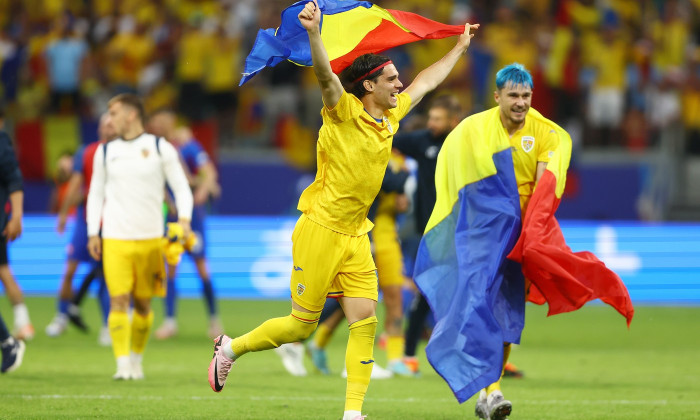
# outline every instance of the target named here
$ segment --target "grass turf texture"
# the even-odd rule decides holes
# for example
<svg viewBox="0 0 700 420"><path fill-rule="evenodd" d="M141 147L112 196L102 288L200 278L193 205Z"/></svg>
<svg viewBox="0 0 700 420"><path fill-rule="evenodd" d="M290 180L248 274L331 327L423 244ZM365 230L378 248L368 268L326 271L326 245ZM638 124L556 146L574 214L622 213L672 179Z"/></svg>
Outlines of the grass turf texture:
<svg viewBox="0 0 700 420"><path fill-rule="evenodd" d="M84 314L93 329L86 335L71 327L65 335L51 340L42 331L54 314L54 298L28 298L27 302L37 334L28 344L23 365L17 371L0 376L0 418L115 418L338 419L342 417L345 383L339 374L343 365L347 328L339 328L329 347L329 363L334 374L326 377L314 372L308 359L309 377L293 378L284 370L278 356L272 351L246 355L234 367L224 390L218 395L210 390L205 374L212 354L212 341L205 336L206 320L201 300L182 299L179 308L179 336L168 341L150 340L144 359L145 381L114 382L111 377L115 369L111 348L98 347L96 340L99 323L94 299L84 304ZM529 305L522 345L514 350L510 359L526 372L525 379L504 379L503 391L514 407L511 419L587 419L700 418L700 377L698 320L700 308L639 307L629 332L622 317L608 307L595 304L573 313L546 318L546 309ZM363 410L372 419L450 419L473 418L474 398L459 406L444 381L429 366L420 348L422 377L372 380ZM226 301L219 302L227 334L241 334L269 317L288 315L290 303L279 301ZM7 298L0 299L0 310L10 326L12 317ZM161 323L162 305L157 301L155 328ZM385 367L385 352L375 349L376 360Z"/></svg>

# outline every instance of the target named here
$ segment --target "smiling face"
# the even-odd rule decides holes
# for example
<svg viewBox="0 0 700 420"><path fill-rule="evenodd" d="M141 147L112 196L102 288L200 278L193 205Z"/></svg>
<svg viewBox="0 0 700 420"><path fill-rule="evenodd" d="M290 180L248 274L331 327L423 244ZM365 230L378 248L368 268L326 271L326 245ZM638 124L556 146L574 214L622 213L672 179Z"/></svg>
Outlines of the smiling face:
<svg viewBox="0 0 700 420"><path fill-rule="evenodd" d="M396 68L392 63L383 68L382 74L377 77L375 81L370 80L366 80L363 82L365 87L371 96L374 103L379 107L386 110L387 109L395 108L397 105L397 100L396 96L403 86L398 77L399 74Z"/></svg>
<svg viewBox="0 0 700 420"><path fill-rule="evenodd" d="M494 92L494 97L500 108L500 118L506 128L511 134L524 125L526 115L530 108L532 97L532 88L523 84L515 84L508 82L500 89Z"/></svg>

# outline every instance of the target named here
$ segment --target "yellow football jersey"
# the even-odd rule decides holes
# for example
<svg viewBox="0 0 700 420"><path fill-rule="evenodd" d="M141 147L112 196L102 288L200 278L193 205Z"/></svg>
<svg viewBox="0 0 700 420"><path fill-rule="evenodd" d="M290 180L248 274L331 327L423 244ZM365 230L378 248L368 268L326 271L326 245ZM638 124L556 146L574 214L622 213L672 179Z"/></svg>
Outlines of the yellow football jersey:
<svg viewBox="0 0 700 420"><path fill-rule="evenodd" d="M549 162L559 142L558 137L554 128L542 121L526 116L525 125L510 137L514 168L520 199L521 208L524 212L531 197L536 184L537 162ZM506 135L505 127L501 126Z"/></svg>
<svg viewBox="0 0 700 420"><path fill-rule="evenodd" d="M385 111L381 123L377 121L365 111L362 102L355 96L344 91L339 101L332 109L324 106L321 113L323 120L317 144L317 172L315 180L301 195L298 207L308 218L321 225L340 233L356 236L369 232L373 225L367 218L368 211L380 188L391 153L392 140L399 126L399 122L409 111L411 100L407 94L397 94L397 107Z"/></svg>

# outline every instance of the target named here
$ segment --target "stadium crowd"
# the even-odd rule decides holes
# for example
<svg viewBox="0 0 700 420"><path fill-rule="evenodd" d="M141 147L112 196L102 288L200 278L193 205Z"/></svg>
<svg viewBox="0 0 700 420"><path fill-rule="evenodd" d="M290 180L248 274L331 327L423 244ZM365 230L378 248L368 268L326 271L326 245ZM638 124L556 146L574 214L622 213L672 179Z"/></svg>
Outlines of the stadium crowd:
<svg viewBox="0 0 700 420"><path fill-rule="evenodd" d="M108 0L0 0L0 100L7 112L8 124L56 114L72 114L95 120L106 108L106 101L116 93L133 92L144 97L147 112L173 104L188 121L213 121L222 147L271 148L281 143L274 138L281 118L290 118L301 126L315 129L319 124L320 100L312 73L287 63L260 74L250 83L254 88L240 89L238 84L244 61L259 28L277 27L281 10L292 2L283 0L165 0L112 2ZM584 146L614 146L642 150L658 142L658 131L681 121L687 132L687 151L700 154L700 50L694 44L700 29L700 0L566 0L508 1L460 0L436 3L425 0L377 0L380 7L410 11L441 22L458 23L467 20L481 22L483 30L467 60L455 70L442 88L459 94L469 114L492 106L493 71L507 63L519 62L532 71L538 93L534 106L547 116L563 123ZM405 45L389 52L403 76L413 78L416 70L442 56L451 47L452 39Z"/></svg>

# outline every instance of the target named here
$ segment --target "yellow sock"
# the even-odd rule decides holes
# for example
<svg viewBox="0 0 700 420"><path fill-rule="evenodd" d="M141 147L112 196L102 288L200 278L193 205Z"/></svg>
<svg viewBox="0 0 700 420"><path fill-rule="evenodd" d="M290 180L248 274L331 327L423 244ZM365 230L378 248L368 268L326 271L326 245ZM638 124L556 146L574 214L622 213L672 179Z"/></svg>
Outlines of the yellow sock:
<svg viewBox="0 0 700 420"><path fill-rule="evenodd" d="M143 353L148 340L154 317L152 310L145 316L140 315L136 310L133 314L131 329L131 351L135 353L141 354Z"/></svg>
<svg viewBox="0 0 700 420"><path fill-rule="evenodd" d="M333 331L329 327L322 323L317 326L317 328L313 338L313 341L317 348L321 349L325 348L329 341L332 335Z"/></svg>
<svg viewBox="0 0 700 420"><path fill-rule="evenodd" d="M501 390L500 383L503 376L503 370L508 359L511 349L511 343L504 343L503 348L503 367L501 376L498 381L488 386L486 390L487 395L496 390Z"/></svg>
<svg viewBox="0 0 700 420"><path fill-rule="evenodd" d="M361 411L364 399L370 380L373 364L374 366L373 354L374 340L376 332L377 322L376 315L353 323L349 328L350 332L346 352L347 385L346 394L345 411L354 410Z"/></svg>
<svg viewBox="0 0 700 420"><path fill-rule="evenodd" d="M404 336L387 336L386 346L387 358L390 361L398 360L403 357L404 349L404 345L405 341Z"/></svg>
<svg viewBox="0 0 700 420"><path fill-rule="evenodd" d="M285 317L274 318L266 321L255 329L244 335L237 337L231 341L231 346L235 359L248 352L253 352L275 348L286 343L302 341L310 336L316 328L321 313L309 313L298 311L292 308L292 314Z"/></svg>
<svg viewBox="0 0 700 420"><path fill-rule="evenodd" d="M108 325L112 342L113 351L116 359L117 358L129 355L131 332L131 327L127 313L123 312L110 311L108 318Z"/></svg>
<svg viewBox="0 0 700 420"><path fill-rule="evenodd" d="M503 350L504 354L503 359L503 368L501 376L502 378L505 370L505 365L507 364L511 350L511 343L504 343Z"/></svg>

